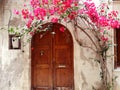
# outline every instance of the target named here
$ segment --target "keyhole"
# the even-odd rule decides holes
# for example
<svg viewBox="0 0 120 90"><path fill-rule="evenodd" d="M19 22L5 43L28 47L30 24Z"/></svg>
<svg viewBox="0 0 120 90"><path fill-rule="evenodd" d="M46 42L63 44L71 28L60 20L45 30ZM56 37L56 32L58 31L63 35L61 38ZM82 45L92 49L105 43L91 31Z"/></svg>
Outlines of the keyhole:
<svg viewBox="0 0 120 90"><path fill-rule="evenodd" d="M43 56L44 55L44 51L42 51L44 50L40 51L40 55Z"/></svg>

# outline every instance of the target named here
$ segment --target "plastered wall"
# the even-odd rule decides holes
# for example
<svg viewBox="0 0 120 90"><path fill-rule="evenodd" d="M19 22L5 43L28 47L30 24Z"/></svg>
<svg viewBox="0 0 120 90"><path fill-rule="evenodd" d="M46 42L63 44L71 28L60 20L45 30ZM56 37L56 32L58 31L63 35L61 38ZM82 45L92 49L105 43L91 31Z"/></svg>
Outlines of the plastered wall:
<svg viewBox="0 0 120 90"><path fill-rule="evenodd" d="M0 90L30 90L31 76L30 77L31 71L31 66L30 68L31 60L31 54L30 43L29 43L24 47L23 47L19 50L10 50L8 47L9 42L8 37L8 33L5 29L4 31L0 31ZM74 45L74 76L75 86L75 90L92 90L92 86L96 87L97 89L100 85L100 69L99 64L92 59L89 59L96 57L96 55L91 49L84 47L80 46L76 41L74 35L74 29L72 25L63 23L70 31L73 37ZM23 7L23 3L28 1L26 0L20 0L18 3L18 0L3 0L2 4L1 2L0 15L0 26L4 26L7 30L7 26L9 22L10 13L9 10L11 10L15 8L19 9ZM78 32L80 33L79 36L81 40L82 43L89 45L92 47L94 47L87 37L88 36L85 36L83 32L79 31ZM16 21L21 19L11 18L12 24L17 26ZM119 86L119 78L118 81L117 79ZM25 37L24 39L21 40L25 40ZM119 89L115 89L118 90L120 90ZM111 66L111 61L110 64ZM118 88L118 86L116 87ZM111 72L111 69L110 70Z"/></svg>

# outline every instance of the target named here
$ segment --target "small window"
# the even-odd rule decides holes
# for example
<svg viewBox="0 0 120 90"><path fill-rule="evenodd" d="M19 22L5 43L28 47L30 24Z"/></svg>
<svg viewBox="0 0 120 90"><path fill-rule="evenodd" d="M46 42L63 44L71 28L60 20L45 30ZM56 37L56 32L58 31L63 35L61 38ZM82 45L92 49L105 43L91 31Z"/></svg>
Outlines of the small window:
<svg viewBox="0 0 120 90"><path fill-rule="evenodd" d="M114 32L115 38L114 37L115 41L114 39L115 42L115 49L114 47L115 53L115 68L120 67L120 27L119 29L115 29L115 34Z"/></svg>
<svg viewBox="0 0 120 90"><path fill-rule="evenodd" d="M9 35L9 49L21 49L21 38L20 40L19 36L13 35Z"/></svg>

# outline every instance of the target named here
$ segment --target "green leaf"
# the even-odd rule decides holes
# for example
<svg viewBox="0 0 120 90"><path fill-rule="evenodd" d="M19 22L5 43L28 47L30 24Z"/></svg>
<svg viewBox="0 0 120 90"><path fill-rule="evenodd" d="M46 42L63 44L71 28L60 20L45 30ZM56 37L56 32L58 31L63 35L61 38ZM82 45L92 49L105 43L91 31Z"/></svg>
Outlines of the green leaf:
<svg viewBox="0 0 120 90"><path fill-rule="evenodd" d="M67 9L66 14L70 14L70 13Z"/></svg>
<svg viewBox="0 0 120 90"><path fill-rule="evenodd" d="M19 32L15 32L15 35L19 36L21 34Z"/></svg>
<svg viewBox="0 0 120 90"><path fill-rule="evenodd" d="M80 8L76 7L73 7L73 10L78 10Z"/></svg>
<svg viewBox="0 0 120 90"><path fill-rule="evenodd" d="M8 32L13 33L15 33L14 28L10 28L8 31Z"/></svg>

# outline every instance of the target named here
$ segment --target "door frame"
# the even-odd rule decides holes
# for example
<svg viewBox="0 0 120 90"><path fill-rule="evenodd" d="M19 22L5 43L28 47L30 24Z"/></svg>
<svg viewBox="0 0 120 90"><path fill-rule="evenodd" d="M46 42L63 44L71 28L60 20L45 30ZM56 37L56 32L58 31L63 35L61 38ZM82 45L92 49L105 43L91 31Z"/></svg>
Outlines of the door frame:
<svg viewBox="0 0 120 90"><path fill-rule="evenodd" d="M68 34L71 36L71 40L72 40L72 59L73 61L72 61L73 63L72 64L73 64L72 68L73 67L73 86L74 88L73 89L75 90L75 79L74 78L75 75L74 75L74 69L75 67L74 67L74 42L73 42L73 38L71 32L70 31L67 27L65 27L64 25L58 23L53 23L57 25L61 25L61 26L65 27L68 32ZM31 64L30 64L30 90L32 90L32 50L34 49L32 48L32 40L31 40L31 45L30 45L30 56L31 56ZM42 25L45 25L50 23L47 23ZM32 37L33 38L34 36ZM63 32L63 33L65 33ZM51 23L51 22L50 22Z"/></svg>

